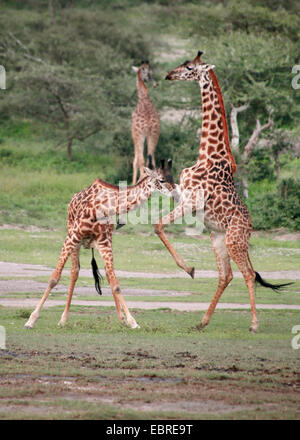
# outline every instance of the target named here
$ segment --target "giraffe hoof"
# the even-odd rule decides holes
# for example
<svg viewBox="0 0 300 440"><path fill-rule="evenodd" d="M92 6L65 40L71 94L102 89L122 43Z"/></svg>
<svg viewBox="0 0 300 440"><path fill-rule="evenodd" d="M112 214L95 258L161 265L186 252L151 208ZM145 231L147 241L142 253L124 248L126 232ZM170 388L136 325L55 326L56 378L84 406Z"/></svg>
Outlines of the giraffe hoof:
<svg viewBox="0 0 300 440"><path fill-rule="evenodd" d="M249 331L253 333L257 333L258 331L258 326L251 326L249 329Z"/></svg>
<svg viewBox="0 0 300 440"><path fill-rule="evenodd" d="M141 327L136 323L132 323L134 324L129 324L130 328L133 329L140 329Z"/></svg>
<svg viewBox="0 0 300 440"><path fill-rule="evenodd" d="M124 225L125 227L125 222L124 224L122 223L117 223L116 227L116 231L117 230L123 227Z"/></svg>
<svg viewBox="0 0 300 440"><path fill-rule="evenodd" d="M29 330L33 328L33 326L28 324L25 324L24 327L25 329Z"/></svg>
<svg viewBox="0 0 300 440"><path fill-rule="evenodd" d="M194 267L192 268L191 269L188 273L191 277L193 280L194 278L195 272L195 268Z"/></svg>
<svg viewBox="0 0 300 440"><path fill-rule="evenodd" d="M196 328L198 331L202 331L206 326L207 324L200 323L200 324L196 326Z"/></svg>

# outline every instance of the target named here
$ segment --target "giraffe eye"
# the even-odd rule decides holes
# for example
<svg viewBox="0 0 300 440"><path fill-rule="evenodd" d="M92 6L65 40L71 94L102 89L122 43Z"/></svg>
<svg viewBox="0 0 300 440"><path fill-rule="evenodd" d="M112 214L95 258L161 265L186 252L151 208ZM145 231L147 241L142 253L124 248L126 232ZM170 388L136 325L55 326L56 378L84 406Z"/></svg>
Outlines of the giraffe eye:
<svg viewBox="0 0 300 440"><path fill-rule="evenodd" d="M188 66L186 66L187 71L188 70L192 70L192 68Z"/></svg>
<svg viewBox="0 0 300 440"><path fill-rule="evenodd" d="M165 180L159 180L160 183L165 183L167 181Z"/></svg>

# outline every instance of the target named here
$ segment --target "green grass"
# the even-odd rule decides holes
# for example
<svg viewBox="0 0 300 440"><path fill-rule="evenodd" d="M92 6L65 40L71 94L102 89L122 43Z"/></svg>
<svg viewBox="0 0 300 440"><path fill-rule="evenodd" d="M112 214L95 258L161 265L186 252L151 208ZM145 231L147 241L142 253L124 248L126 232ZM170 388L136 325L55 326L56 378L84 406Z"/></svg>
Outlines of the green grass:
<svg viewBox="0 0 300 440"><path fill-rule="evenodd" d="M6 350L1 351L0 377L2 382L0 391L1 408L12 405L14 412L0 410L1 418L9 419L22 418L34 418L53 419L57 418L136 419L199 419L203 418L222 419L256 418L299 419L299 377L298 368L300 352L291 348L291 328L299 322L300 314L294 311L258 311L261 331L255 335L248 333L249 311L216 311L209 327L200 333L195 328L200 318L198 313L172 312L168 310L146 311L135 310L135 314L142 327L138 332L121 326L113 309L75 307L71 321L63 328L56 327L62 308L54 308L43 311L34 329L29 331L23 328L26 317L23 310L0 308L0 323L5 326L7 334ZM209 411L196 405L200 402L211 401L225 406L228 411ZM181 409L182 402L194 402L194 409L187 412ZM138 410L141 404L150 406L148 410ZM179 405L171 410L168 405L177 401ZM167 405L164 411L156 409L163 403ZM13 373L14 382L8 382Z"/></svg>
<svg viewBox="0 0 300 440"><path fill-rule="evenodd" d="M141 271L160 272L173 272L179 270L175 262L159 239L155 234L152 226L144 225L144 232L140 231L133 234L128 234L125 225L121 231L113 234L113 244L115 269L137 272ZM11 229L13 230L0 230L0 261L5 261L40 264L50 267L55 267L57 263L66 232L61 229L57 230L29 231ZM260 236L251 239L250 254L254 268L258 271L299 270L300 264L300 244L298 240L281 242L271 237L265 238ZM169 234L170 240L183 258L198 270L216 270L216 264L210 241L205 234L200 238L180 234ZM91 250L82 250L81 255L82 267L90 268ZM237 270L236 264L232 263L233 270ZM167 233L170 228L166 228Z"/></svg>

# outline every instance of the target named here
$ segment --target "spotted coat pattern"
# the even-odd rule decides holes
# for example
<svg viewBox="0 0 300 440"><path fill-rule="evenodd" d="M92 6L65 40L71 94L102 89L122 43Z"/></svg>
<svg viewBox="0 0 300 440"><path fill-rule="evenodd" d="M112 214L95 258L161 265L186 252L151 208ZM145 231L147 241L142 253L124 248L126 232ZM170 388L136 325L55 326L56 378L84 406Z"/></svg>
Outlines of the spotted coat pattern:
<svg viewBox="0 0 300 440"><path fill-rule="evenodd" d="M120 285L115 275L113 261L112 238L114 225L112 216L126 213L137 208L143 203L157 190L170 197L176 197L176 186L173 181L169 165L164 169L153 169L145 168L146 176L134 186L124 188L104 182L100 179L95 180L91 186L75 194L69 203L67 221L68 232L63 245L57 266L50 278L46 289L39 303L24 327L32 328L39 316L40 311L49 294L59 281L65 264L69 256L71 257L71 278L66 307L61 317L59 324L63 325L68 319L70 305L75 285L78 278L80 266L79 259L80 246L96 248L104 261L107 279L111 287L119 319L133 328L139 327L128 309L121 293Z"/></svg>
<svg viewBox="0 0 300 440"><path fill-rule="evenodd" d="M133 176L133 186L137 180L138 170L140 173L140 178L144 176L144 144L146 139L147 145L147 156L152 155L154 167L155 165L155 154L160 132L160 118L158 112L150 99L147 87L144 82L152 79L150 67L148 62L142 63L137 72L136 84L138 97L138 102L136 107L132 114L132 126L131 128L134 147Z"/></svg>
<svg viewBox="0 0 300 440"><path fill-rule="evenodd" d="M200 51L196 58L192 61L187 61L167 74L166 79L173 80L195 81L199 83L202 97L202 121L201 140L197 162L192 167L184 169L180 176L181 201L171 213L163 217L155 226L156 232L166 246L178 265L193 277L195 268L190 268L174 249L164 233L164 225L171 223L188 211L193 212L197 211L199 205L197 201L201 197L204 208L204 222L206 227L212 231L211 236L213 249L216 257L219 273L219 280L218 287L209 308L203 318L199 329L208 324L219 299L224 290L233 277L230 262L231 258L236 262L243 275L249 291L252 316L250 331L256 331L258 327L255 307L254 288L255 274L248 253L248 248L252 227L249 211L240 198L235 189L233 177L236 167L230 148L226 118L222 96L218 82L211 65L202 63Z"/></svg>

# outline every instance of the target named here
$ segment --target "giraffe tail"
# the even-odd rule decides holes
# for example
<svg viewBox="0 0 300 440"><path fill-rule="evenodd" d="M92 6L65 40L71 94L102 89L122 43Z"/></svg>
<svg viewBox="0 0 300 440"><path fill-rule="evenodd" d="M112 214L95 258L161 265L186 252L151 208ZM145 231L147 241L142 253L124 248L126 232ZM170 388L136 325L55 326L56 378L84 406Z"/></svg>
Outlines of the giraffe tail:
<svg viewBox="0 0 300 440"><path fill-rule="evenodd" d="M294 284L293 282L286 283L280 284L272 284L266 281L260 276L258 272L255 272L255 282L260 284L262 286L267 288L271 288L273 290L277 292L281 290L283 288L289 285Z"/></svg>
<svg viewBox="0 0 300 440"><path fill-rule="evenodd" d="M102 295L101 287L100 282L102 279L103 278L99 271L94 255L94 250L92 247L92 261L91 259L92 270L95 282L95 288L98 294L101 295Z"/></svg>
<svg viewBox="0 0 300 440"><path fill-rule="evenodd" d="M258 272L254 271L250 258L249 253L248 254L248 261L251 267L255 274L255 283L257 283L266 288L270 288L275 291L277 292L279 291L286 286L294 284L293 282L286 283L280 284L272 284L266 281L262 278Z"/></svg>

